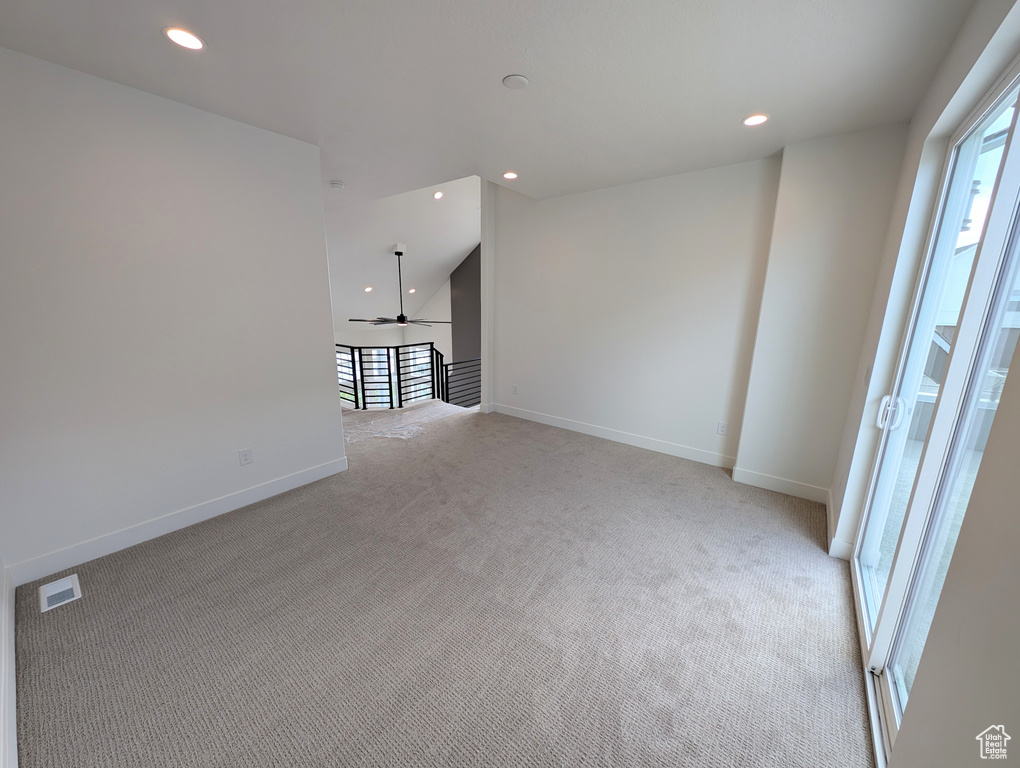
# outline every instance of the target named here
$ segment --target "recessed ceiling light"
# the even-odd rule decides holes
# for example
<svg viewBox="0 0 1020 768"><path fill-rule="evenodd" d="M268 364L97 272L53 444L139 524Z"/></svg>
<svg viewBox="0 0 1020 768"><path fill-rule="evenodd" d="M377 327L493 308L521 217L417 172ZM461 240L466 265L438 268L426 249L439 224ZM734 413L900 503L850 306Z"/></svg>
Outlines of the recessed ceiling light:
<svg viewBox="0 0 1020 768"><path fill-rule="evenodd" d="M518 178L518 174L512 171L508 171L503 174L504 179L513 180Z"/></svg>
<svg viewBox="0 0 1020 768"><path fill-rule="evenodd" d="M769 118L766 114L754 114L743 120L743 124L750 127L757 126L765 123Z"/></svg>
<svg viewBox="0 0 1020 768"><path fill-rule="evenodd" d="M517 74L512 74L503 78L502 82L505 87L516 90L525 88L529 84L529 80L525 76Z"/></svg>
<svg viewBox="0 0 1020 768"><path fill-rule="evenodd" d="M441 191L436 191L434 194L434 199L438 200L442 198L443 196L443 192Z"/></svg>
<svg viewBox="0 0 1020 768"><path fill-rule="evenodd" d="M205 46L204 41L189 31L179 28L166 28L163 33L173 42L182 47L192 50L202 50Z"/></svg>
<svg viewBox="0 0 1020 768"><path fill-rule="evenodd" d="M415 293L416 291L416 289L414 288L412 288L407 291L411 294Z"/></svg>
<svg viewBox="0 0 1020 768"><path fill-rule="evenodd" d="M330 180L330 186L334 189L342 189L345 187L345 183L340 180Z"/></svg>
<svg viewBox="0 0 1020 768"><path fill-rule="evenodd" d="M363 291L367 293L370 292L374 289L370 286L369 286L364 289L365 290Z"/></svg>

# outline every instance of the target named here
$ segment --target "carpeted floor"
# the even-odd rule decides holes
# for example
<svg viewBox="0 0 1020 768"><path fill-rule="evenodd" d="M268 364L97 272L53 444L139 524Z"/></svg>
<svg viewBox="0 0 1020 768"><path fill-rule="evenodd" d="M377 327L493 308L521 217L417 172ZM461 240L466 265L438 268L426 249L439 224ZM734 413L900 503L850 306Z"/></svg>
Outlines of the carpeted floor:
<svg viewBox="0 0 1020 768"><path fill-rule="evenodd" d="M370 410L344 409L343 414L343 432L346 443L358 442L373 437L385 437L403 439L409 439L423 433L430 422L452 415L464 413L466 409L434 399L419 402L403 408Z"/></svg>
<svg viewBox="0 0 1020 768"><path fill-rule="evenodd" d="M21 767L374 766L623 766L772 767L872 765L847 565L823 552L824 510L816 504L733 483L722 470L518 419L469 411L429 423L425 432L407 440L372 438L349 445L350 471L79 567L84 599L41 615L33 583L19 588L17 598L18 733Z"/></svg>

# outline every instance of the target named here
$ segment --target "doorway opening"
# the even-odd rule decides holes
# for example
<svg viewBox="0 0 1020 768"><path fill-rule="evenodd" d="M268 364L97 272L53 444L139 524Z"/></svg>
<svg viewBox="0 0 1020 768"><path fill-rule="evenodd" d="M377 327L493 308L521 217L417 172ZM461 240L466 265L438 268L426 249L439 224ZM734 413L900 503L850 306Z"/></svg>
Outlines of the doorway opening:
<svg viewBox="0 0 1020 768"><path fill-rule="evenodd" d="M342 407L346 409L397 409L431 398L462 406L477 406L481 399L482 343L481 236L481 178L472 176L381 199L328 206L326 216L338 382ZM401 272L393 266L395 244L399 244ZM405 316L422 322L403 320Z"/></svg>

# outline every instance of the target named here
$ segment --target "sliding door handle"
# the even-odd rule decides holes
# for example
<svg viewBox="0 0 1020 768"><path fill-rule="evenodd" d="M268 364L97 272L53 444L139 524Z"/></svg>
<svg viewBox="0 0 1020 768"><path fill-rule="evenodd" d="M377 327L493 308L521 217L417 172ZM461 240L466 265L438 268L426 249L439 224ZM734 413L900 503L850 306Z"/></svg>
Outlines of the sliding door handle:
<svg viewBox="0 0 1020 768"><path fill-rule="evenodd" d="M893 416L893 420L889 427L890 431L897 429L901 425L906 411L905 402L902 397L896 397L893 402L892 408Z"/></svg>
<svg viewBox="0 0 1020 768"><path fill-rule="evenodd" d="M878 416L876 422L876 426L881 429L887 428L891 431L897 429L901 424L906 410L904 398L885 395L882 399L878 411Z"/></svg>
<svg viewBox="0 0 1020 768"><path fill-rule="evenodd" d="M886 395L882 397L878 411L876 426L880 429L884 429L888 421L889 410L892 400L892 395Z"/></svg>

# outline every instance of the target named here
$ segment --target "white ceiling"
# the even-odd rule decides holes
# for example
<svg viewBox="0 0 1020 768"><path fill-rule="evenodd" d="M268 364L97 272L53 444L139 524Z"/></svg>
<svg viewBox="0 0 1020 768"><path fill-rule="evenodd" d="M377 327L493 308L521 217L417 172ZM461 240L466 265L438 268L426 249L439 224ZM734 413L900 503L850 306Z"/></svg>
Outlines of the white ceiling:
<svg viewBox="0 0 1020 768"><path fill-rule="evenodd" d="M480 178L474 176L378 200L354 204L326 212L326 220L334 324L341 330L350 317L371 318L382 316L395 317L399 308L397 261L393 253L395 243L407 245L402 261L405 314L418 317L420 310L446 281L451 273L480 241ZM434 200L436 190L444 192L442 199ZM364 293L365 286L372 286L372 293Z"/></svg>
<svg viewBox="0 0 1020 768"><path fill-rule="evenodd" d="M320 145L327 207L376 198L472 174L497 181L509 167L520 173L514 189L542 198L767 156L791 142L908 119L973 0L427 0L290 0L286 2L231 0L12 0L0 4L0 45ZM208 41L206 51L191 53L170 44L160 32L170 24L187 27ZM501 78L511 72L529 76L532 86L520 92L502 88ZM739 120L757 110L774 117L764 128L745 129ZM347 182L341 198L328 189L332 177Z"/></svg>

